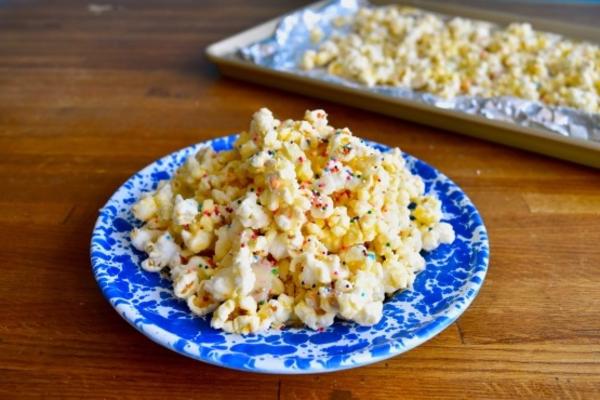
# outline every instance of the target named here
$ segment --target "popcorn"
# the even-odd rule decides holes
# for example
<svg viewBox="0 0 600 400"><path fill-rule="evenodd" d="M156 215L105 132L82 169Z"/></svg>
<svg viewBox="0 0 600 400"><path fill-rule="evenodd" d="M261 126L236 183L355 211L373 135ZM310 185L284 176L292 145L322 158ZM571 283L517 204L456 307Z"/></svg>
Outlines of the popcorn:
<svg viewBox="0 0 600 400"><path fill-rule="evenodd" d="M320 28L316 27L310 30L310 38L313 43L317 43L321 41L324 35L323 31Z"/></svg>
<svg viewBox="0 0 600 400"><path fill-rule="evenodd" d="M172 187L170 183L165 181L161 181L154 197L154 201L158 207L158 213L161 220L170 220L172 210L174 205L173 200L173 194Z"/></svg>
<svg viewBox="0 0 600 400"><path fill-rule="evenodd" d="M447 223L443 222L433 228L429 229L423 233L422 238L422 246L425 251L429 251L433 250L443 243L449 243L453 242L455 238L455 234L451 226Z"/></svg>
<svg viewBox="0 0 600 400"><path fill-rule="evenodd" d="M210 247L213 238L213 234L211 232L199 229L193 232L192 231L184 230L181 233L181 237L186 247L191 251L195 253L198 253Z"/></svg>
<svg viewBox="0 0 600 400"><path fill-rule="evenodd" d="M402 86L435 94L443 98L452 98L464 95L485 97L510 96L543 102L550 105L571 107L593 113L600 113L600 48L592 43L570 41L555 34L536 31L528 23L514 23L502 28L487 22L443 16L417 9L393 6L361 8L351 20L351 31L343 35L335 34L321 43L318 48L306 50L301 59L300 67L306 70L324 68L331 74L347 78L367 85Z"/></svg>
<svg viewBox="0 0 600 400"><path fill-rule="evenodd" d="M157 272L168 265L169 263L179 255L180 249L178 245L174 241L172 236L168 232L164 232L154 243L151 242L146 245L144 250L148 253L148 258L142 262L142 268L150 272Z"/></svg>
<svg viewBox="0 0 600 400"><path fill-rule="evenodd" d="M173 211L173 220L176 224L181 225L188 225L192 223L198 213L198 204L196 200L191 198L184 200L182 196L178 194L175 199L175 205Z"/></svg>
<svg viewBox="0 0 600 400"><path fill-rule="evenodd" d="M399 149L384 154L366 145L348 130L330 127L324 110L307 111L301 121L278 121L268 109L260 109L254 116L249 130L240 134L232 150L217 153L207 146L185 162L170 181L161 182L155 192L143 196L133 207L134 215L145 224L131 231L132 246L148 254L141 267L154 273L169 267L175 297L186 301L192 313L202 316L212 313L211 326L229 332L243 334L281 328L288 324L302 323L313 329L323 329L334 323L336 317L369 326L381 320L384 296L411 287L417 273L426 266L420 252L455 240L452 226L442 222L441 204L435 197L424 195L424 183L406 169ZM373 46L368 53L374 57L381 57L381 46Z"/></svg>
<svg viewBox="0 0 600 400"><path fill-rule="evenodd" d="M414 273L403 263L397 260L391 259L383 263L384 277L384 289L386 293L394 292L402 288L411 287L415 277Z"/></svg>
<svg viewBox="0 0 600 400"><path fill-rule="evenodd" d="M198 275L197 268L192 266L179 273L175 279L173 279L173 285L175 296L181 298L186 299L192 295L197 292L198 286Z"/></svg>
<svg viewBox="0 0 600 400"><path fill-rule="evenodd" d="M191 311L195 314L201 316L205 315L214 311L219 304L203 289L207 281L208 280L203 280L199 282L196 293L192 295L187 298L187 304Z"/></svg>
<svg viewBox="0 0 600 400"><path fill-rule="evenodd" d="M141 251L145 251L147 245L155 241L162 232L159 230L155 230L143 228L134 228L131 233L131 238L132 244L137 250Z"/></svg>
<svg viewBox="0 0 600 400"><path fill-rule="evenodd" d="M301 300L294 308L294 312L306 325L312 329L316 330L325 328L333 324L335 316L335 313L331 312L326 312L320 309L315 309L315 305L309 305L305 300Z"/></svg>
<svg viewBox="0 0 600 400"><path fill-rule="evenodd" d="M139 220L143 221L147 221L155 215L158 211L158 206L155 201L153 196L149 195L145 195L133 206L132 211L135 217Z"/></svg>
<svg viewBox="0 0 600 400"><path fill-rule="evenodd" d="M244 200L240 204L235 213L243 226L247 228L258 229L265 227L269 225L269 217L263 210L254 192L250 192Z"/></svg>

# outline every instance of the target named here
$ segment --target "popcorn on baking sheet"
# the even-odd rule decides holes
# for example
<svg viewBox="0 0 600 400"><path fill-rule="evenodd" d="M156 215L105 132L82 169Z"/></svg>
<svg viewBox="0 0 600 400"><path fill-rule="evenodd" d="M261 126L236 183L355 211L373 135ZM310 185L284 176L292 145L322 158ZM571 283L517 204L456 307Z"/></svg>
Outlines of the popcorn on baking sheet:
<svg viewBox="0 0 600 400"><path fill-rule="evenodd" d="M528 23L513 23L503 28L490 23L457 17L451 18L413 8L394 6L361 8L349 22L352 28L349 33L332 35L315 49L306 50L301 59L300 66L305 69L324 68L331 74L347 78L370 86L379 85L400 86L428 92L447 98L465 95L486 97L511 96L558 106L566 106L594 113L600 112L600 48L592 43L571 41L555 34L536 31Z"/></svg>

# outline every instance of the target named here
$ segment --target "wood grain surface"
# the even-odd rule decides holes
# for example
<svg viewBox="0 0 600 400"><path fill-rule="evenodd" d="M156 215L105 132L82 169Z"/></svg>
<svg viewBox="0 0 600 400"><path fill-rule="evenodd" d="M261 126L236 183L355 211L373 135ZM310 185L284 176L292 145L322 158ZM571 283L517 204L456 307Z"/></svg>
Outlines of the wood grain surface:
<svg viewBox="0 0 600 400"><path fill-rule="evenodd" d="M210 43L303 4L298 1L123 1L94 4L72 1L0 1L0 398L96 398L119 399L211 398L234 399L515 399L519 398L600 399L600 173L584 167L358 110L220 77L203 56L203 49ZM442 170L464 188L481 211L490 233L491 261L487 279L476 301L456 323L419 348L384 362L345 372L307 376L272 376L235 372L187 359L149 341L123 321L101 295L92 276L88 252L91 231L99 208L127 177L160 156L199 141L245 129L254 110L266 105L283 117L301 117L306 108L326 108L334 125L351 127L356 134L391 145L396 145ZM569 17L599 15L597 5L569 9ZM537 7L546 15L551 8Z"/></svg>

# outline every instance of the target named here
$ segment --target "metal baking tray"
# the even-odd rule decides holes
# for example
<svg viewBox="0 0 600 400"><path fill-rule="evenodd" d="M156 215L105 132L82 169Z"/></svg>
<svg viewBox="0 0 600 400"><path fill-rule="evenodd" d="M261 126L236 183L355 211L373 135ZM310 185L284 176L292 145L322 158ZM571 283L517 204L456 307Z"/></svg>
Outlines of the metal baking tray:
<svg viewBox="0 0 600 400"><path fill-rule="evenodd" d="M371 92L365 88L355 88L292 73L263 67L241 58L238 54L239 49L270 36L276 28L281 17L276 18L210 45L206 50L207 57L216 64L222 73L229 76L356 107L499 143L520 148L597 168L600 168L600 142L564 136L541 129L520 126L513 123L489 119L484 117L441 108L408 100ZM400 2L400 3L444 14L488 21L503 25L515 21L523 21L524 17L514 15L447 4L440 4L417 0ZM594 28L541 19L526 18L536 29L561 34L566 37L600 43L600 30ZM371 1L377 5L388 4L392 1ZM323 5L323 1L306 6L315 8Z"/></svg>

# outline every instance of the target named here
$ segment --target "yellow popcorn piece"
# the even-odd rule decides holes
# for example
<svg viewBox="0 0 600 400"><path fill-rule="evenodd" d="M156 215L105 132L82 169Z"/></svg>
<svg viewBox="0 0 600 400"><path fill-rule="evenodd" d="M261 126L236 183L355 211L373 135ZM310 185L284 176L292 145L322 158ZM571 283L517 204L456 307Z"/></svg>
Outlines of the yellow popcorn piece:
<svg viewBox="0 0 600 400"><path fill-rule="evenodd" d="M133 206L132 211L135 217L139 220L143 221L147 221L155 215L158 211L158 206L153 196L146 195L140 199L140 201Z"/></svg>

